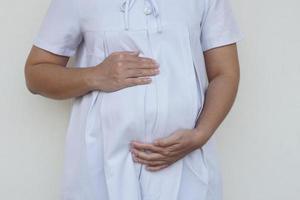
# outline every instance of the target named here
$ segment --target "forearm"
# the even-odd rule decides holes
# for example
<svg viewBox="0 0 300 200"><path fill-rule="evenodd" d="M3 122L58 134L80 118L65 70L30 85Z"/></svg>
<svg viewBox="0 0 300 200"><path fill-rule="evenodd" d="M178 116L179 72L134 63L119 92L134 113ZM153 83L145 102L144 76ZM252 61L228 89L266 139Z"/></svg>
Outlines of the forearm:
<svg viewBox="0 0 300 200"><path fill-rule="evenodd" d="M210 81L206 94L204 106L196 125L195 129L196 129L198 140L198 146L202 146L213 134L218 127L224 119L233 105L236 95L238 87L239 79L238 75L219 75Z"/></svg>
<svg viewBox="0 0 300 200"><path fill-rule="evenodd" d="M25 69L24 69L27 88L34 94L38 94L55 99L66 99L81 96L91 91L98 90L105 92L113 92L128 87L140 85L149 84L151 81L150 77L159 74L158 66L153 59L139 56L139 52L130 52L126 51L122 52L115 52L111 54L100 63L95 66L80 68L66 67L69 59L69 57L54 54L43 49L33 46L25 64Z"/></svg>
<svg viewBox="0 0 300 200"><path fill-rule="evenodd" d="M82 68L69 68L62 66L53 64L43 63L42 64L38 64L25 71L27 79L26 80L27 86L30 91L35 94L39 94L53 99L66 99L83 95L87 93L92 90L90 77L92 73L92 67Z"/></svg>

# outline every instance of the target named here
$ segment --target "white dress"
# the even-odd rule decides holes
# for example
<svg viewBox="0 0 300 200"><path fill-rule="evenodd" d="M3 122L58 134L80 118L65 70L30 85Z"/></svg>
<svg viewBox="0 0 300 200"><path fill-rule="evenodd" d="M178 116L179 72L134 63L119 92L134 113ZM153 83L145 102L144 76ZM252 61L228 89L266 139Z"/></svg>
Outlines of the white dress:
<svg viewBox="0 0 300 200"><path fill-rule="evenodd" d="M229 3L225 0L86 0L52 0L49 8L38 33L35 38L33 44L38 47L59 55L75 57L75 67L84 67L97 65L111 53L115 51L127 51L139 50L142 56L154 58L160 65L160 75L154 76L151 84L131 87L108 93L101 91L93 91L81 97L74 98L66 139L65 160L65 166L61 199L66 200L222 200L222 195L221 181L213 137L202 147L189 154L169 167L157 172L146 171L143 165L133 162L129 148L129 143L132 139L148 142L167 136L179 128L194 128L197 118L201 112L208 83L206 73L203 51L228 44L234 43L241 39L241 35L232 13Z"/></svg>

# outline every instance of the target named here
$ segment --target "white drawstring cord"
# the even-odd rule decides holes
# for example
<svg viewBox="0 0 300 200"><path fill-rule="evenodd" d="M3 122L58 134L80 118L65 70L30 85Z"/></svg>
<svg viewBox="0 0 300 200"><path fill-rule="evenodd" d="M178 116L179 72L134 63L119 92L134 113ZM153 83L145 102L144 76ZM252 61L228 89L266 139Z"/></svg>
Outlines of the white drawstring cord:
<svg viewBox="0 0 300 200"><path fill-rule="evenodd" d="M129 11L133 6L135 2L135 0L124 0L122 4L120 9L124 12L124 17L125 29L128 30L129 28Z"/></svg>
<svg viewBox="0 0 300 200"><path fill-rule="evenodd" d="M124 16L125 30L129 30L129 12L130 10L133 6L135 2L135 0L124 0L120 8L123 13L124 11ZM162 32L162 28L160 15L158 6L156 1L154 0L147 0L150 4L152 8L153 15L156 19L157 27L157 32L161 33Z"/></svg>
<svg viewBox="0 0 300 200"><path fill-rule="evenodd" d="M154 0L148 0L148 1L151 5L153 12L154 17L156 18L157 26L157 30L160 34L162 32L162 28L160 14L158 6L156 1Z"/></svg>

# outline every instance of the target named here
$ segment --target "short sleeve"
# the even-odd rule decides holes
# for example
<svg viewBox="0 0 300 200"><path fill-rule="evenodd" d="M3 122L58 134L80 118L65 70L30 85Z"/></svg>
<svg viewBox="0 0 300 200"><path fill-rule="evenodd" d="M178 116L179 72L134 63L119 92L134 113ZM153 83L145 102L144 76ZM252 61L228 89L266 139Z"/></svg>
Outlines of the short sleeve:
<svg viewBox="0 0 300 200"><path fill-rule="evenodd" d="M205 0L206 3L203 15L203 19L201 25L201 38L202 50L205 51L214 48L238 42L240 40L244 37L243 36L239 28L233 13L229 0Z"/></svg>
<svg viewBox="0 0 300 200"><path fill-rule="evenodd" d="M64 56L69 56L69 57L74 55L78 46L81 41L82 37L80 26L80 21L78 0L51 0L50 6L48 8L46 15L43 20L39 30L33 41L33 45L53 53Z"/></svg>

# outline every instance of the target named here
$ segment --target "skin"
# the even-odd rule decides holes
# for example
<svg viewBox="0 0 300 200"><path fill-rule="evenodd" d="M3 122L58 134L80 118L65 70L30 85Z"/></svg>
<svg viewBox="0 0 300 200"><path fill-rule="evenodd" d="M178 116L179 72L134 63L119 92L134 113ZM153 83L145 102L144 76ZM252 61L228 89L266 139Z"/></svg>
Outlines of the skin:
<svg viewBox="0 0 300 200"><path fill-rule="evenodd" d="M155 60L148 58L143 58L138 56L139 52L115 52L110 55L101 63L95 66L79 68L66 67L69 57L60 56L44 50L33 45L29 54L26 62L24 71L25 75L27 89L34 94L38 94L53 99L67 99L84 95L94 90L101 90L107 92L111 92L122 89L122 88L151 83L151 76L157 75L159 72L159 67Z"/></svg>
<svg viewBox="0 0 300 200"><path fill-rule="evenodd" d="M116 52L112 54L101 63L97 65L83 68L78 68L66 67L69 58L51 53L37 47L33 46L28 56L24 70L27 88L30 92L50 98L55 99L67 99L84 95L94 90L102 90L106 92L113 92L128 87L132 87L138 85L151 83L151 77L159 74L159 66L153 59L139 57L139 52ZM194 129L183 129L177 130L169 136L164 138L160 138L151 143L144 143L140 141L132 141L130 145L133 161L145 164L147 169L151 171L157 171L166 168L196 149L202 147L208 140L222 122L231 108L234 102L237 93L239 81L239 65L236 44L232 44L208 50L204 53L209 84L206 94L204 106L196 125Z"/></svg>
<svg viewBox="0 0 300 200"><path fill-rule="evenodd" d="M149 171L156 171L164 169L196 149L202 147L212 135L227 115L233 104L237 93L240 75L239 68L238 54L236 44L232 44L208 50L204 53L209 84L206 95L204 106L196 125L194 129L184 129L178 130L171 134L167 137L158 139L149 144L138 141L132 141L130 150L134 161L144 164Z"/></svg>

